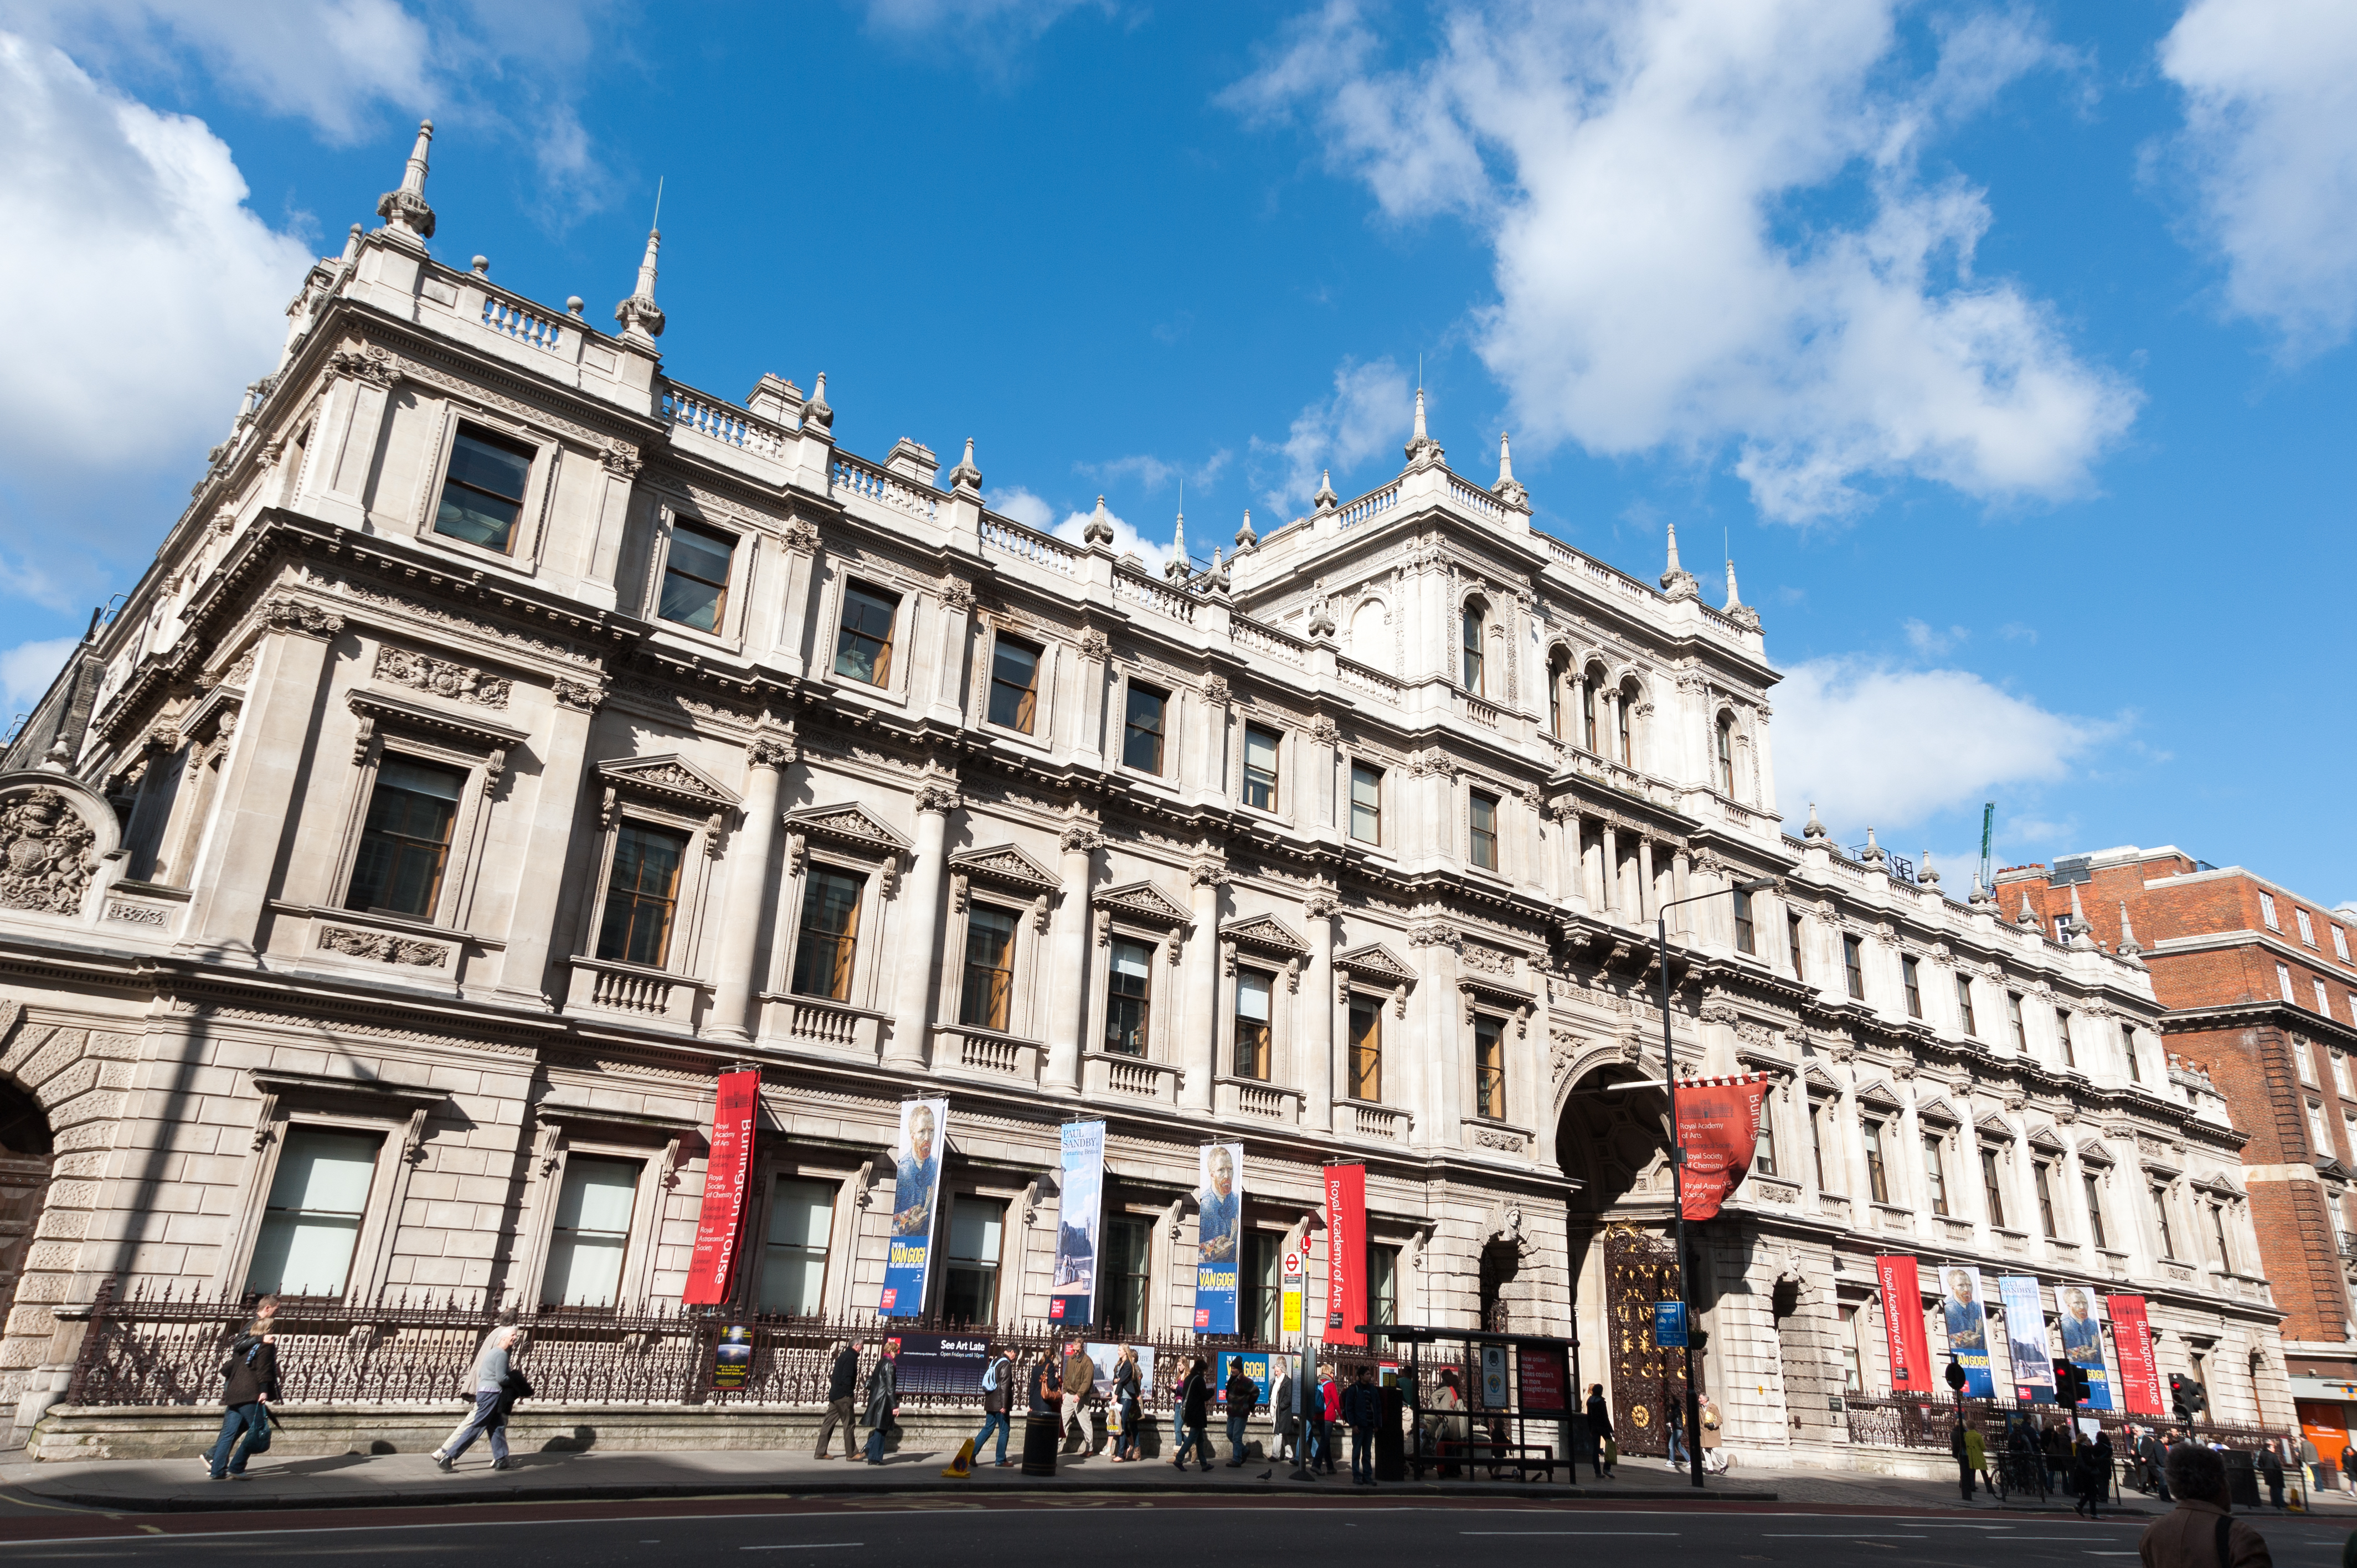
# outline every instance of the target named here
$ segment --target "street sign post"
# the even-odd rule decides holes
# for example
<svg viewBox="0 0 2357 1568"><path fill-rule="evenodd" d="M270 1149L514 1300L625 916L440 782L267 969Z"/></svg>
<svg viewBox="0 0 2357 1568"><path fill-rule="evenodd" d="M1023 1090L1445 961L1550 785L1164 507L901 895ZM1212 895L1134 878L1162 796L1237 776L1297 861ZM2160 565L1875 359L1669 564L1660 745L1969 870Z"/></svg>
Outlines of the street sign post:
<svg viewBox="0 0 2357 1568"><path fill-rule="evenodd" d="M1688 1346L1688 1337L1685 1304L1681 1300L1654 1303L1654 1344L1657 1348L1683 1348Z"/></svg>

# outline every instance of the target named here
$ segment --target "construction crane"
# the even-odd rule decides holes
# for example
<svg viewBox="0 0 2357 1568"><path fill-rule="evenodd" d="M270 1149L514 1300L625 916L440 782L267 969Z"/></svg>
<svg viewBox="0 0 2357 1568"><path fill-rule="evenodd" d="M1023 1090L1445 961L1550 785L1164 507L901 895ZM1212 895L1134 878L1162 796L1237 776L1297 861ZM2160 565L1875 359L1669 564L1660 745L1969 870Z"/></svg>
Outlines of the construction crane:
<svg viewBox="0 0 2357 1568"><path fill-rule="evenodd" d="M1995 805L1994 801L1985 802L1979 873L1982 888L1994 897L1992 858L1993 824Z"/></svg>

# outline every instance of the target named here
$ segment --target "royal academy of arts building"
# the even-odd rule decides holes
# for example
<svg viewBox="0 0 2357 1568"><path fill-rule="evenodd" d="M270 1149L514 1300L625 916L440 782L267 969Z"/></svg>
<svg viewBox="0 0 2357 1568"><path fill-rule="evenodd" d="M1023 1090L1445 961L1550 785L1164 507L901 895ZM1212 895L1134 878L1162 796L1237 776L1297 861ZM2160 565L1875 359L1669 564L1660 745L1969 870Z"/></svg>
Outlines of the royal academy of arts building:
<svg viewBox="0 0 2357 1568"><path fill-rule="evenodd" d="M5 1393L21 1439L68 1391L93 1299L145 1291L638 1314L678 1305L694 1249L717 1076L756 1066L761 1100L735 1309L844 1322L879 1308L904 1101L944 1101L929 1315L1002 1325L1047 1316L1063 1123L1105 1123L1096 1324L1105 1335L1182 1336L1193 1326L1201 1145L1240 1144L1242 1332L1275 1337L1280 1258L1305 1250L1313 1300L1326 1274L1323 1167L1363 1165L1372 1317L1580 1337L1582 1372L1637 1414L1623 1444L1656 1447L1661 1370L1631 1326L1670 1212L1653 919L1668 902L1680 1071L1771 1078L1766 1135L1749 1178L1699 1235L1703 1376L1738 1447L1825 1458L1851 1442L1842 1398L1887 1381L1873 1257L1896 1252L1955 1262L2147 1296L2165 1361L2203 1356L2220 1413L2290 1409L2222 1102L2163 1061L2149 982L2133 957L2021 929L1885 856L1784 834L1773 782L1770 667L1754 612L1706 607L1674 554L1657 589L1539 532L1501 446L1494 481L1460 478L1417 412L1396 478L1287 522L1225 529L1209 559L1148 572L1100 521L1068 542L995 512L971 443L950 468L907 438L875 461L846 449L866 368L801 386L770 375L735 403L667 373L653 239L610 332L435 258L425 134L398 191L302 285L280 365L256 385L150 566L22 728L0 781L0 1136L6 1144Z"/></svg>

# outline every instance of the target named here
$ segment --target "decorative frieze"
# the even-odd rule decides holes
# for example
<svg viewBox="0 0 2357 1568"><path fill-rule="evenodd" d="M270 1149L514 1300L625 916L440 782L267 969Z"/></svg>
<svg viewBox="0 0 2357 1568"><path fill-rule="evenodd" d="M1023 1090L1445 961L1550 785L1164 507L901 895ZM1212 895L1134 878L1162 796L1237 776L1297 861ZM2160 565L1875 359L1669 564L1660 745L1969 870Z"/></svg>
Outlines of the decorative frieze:
<svg viewBox="0 0 2357 1568"><path fill-rule="evenodd" d="M441 944L391 934L327 925L320 929L317 944L322 950L390 964L426 968L442 968L447 965L450 949Z"/></svg>
<svg viewBox="0 0 2357 1568"><path fill-rule="evenodd" d="M505 677L489 675L464 665L409 651L388 644L380 646L373 671L375 677L445 698L495 709L505 709L509 703L512 682Z"/></svg>

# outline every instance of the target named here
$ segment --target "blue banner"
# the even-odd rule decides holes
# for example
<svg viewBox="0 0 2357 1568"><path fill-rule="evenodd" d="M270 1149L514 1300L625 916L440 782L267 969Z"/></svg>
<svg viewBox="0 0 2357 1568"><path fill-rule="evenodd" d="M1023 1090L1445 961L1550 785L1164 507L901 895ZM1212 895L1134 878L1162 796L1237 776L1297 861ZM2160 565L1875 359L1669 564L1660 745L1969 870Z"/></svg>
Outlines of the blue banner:
<svg viewBox="0 0 2357 1568"><path fill-rule="evenodd" d="M1961 1265L1948 1265L1942 1270L1943 1290L1942 1310L1950 1348L1965 1375L1964 1397L1982 1399L1996 1398L1986 1330L1986 1311L1978 1269Z"/></svg>
<svg viewBox="0 0 2357 1568"><path fill-rule="evenodd" d="M2084 1408L2093 1411L2113 1411L2120 1408L2104 1351L2102 1329L2103 1299L2083 1287L2074 1285L2054 1287L2059 1311L2059 1335L2061 1355L2084 1371L2089 1387Z"/></svg>
<svg viewBox="0 0 2357 1568"><path fill-rule="evenodd" d="M1067 1123L1061 1128L1061 1165L1058 1230L1049 1300L1049 1318L1060 1324L1083 1325L1092 1322L1093 1288L1101 1221L1105 1122L1100 1122Z"/></svg>
<svg viewBox="0 0 2357 1568"><path fill-rule="evenodd" d="M1225 1404L1227 1381L1234 1363L1241 1360L1246 1375L1254 1380L1256 1388L1256 1403L1267 1405L1272 1386L1285 1358L1282 1352L1242 1352L1223 1351L1217 1354L1215 1372L1216 1380L1214 1391L1215 1402Z"/></svg>
<svg viewBox="0 0 2357 1568"><path fill-rule="evenodd" d="M924 1313L941 1171L941 1148L945 1132L946 1099L902 1101L888 1254L878 1302L878 1314L888 1317L913 1317Z"/></svg>
<svg viewBox="0 0 2357 1568"><path fill-rule="evenodd" d="M1230 1335L1237 1333L1238 1270L1243 1236L1241 1222L1243 1150L1242 1144L1202 1144L1199 1151L1199 1250L1194 1325L1196 1333Z"/></svg>
<svg viewBox="0 0 2357 1568"><path fill-rule="evenodd" d="M2025 1401L2053 1403L2055 1393L2052 1363L2044 1324L2040 1285L2034 1276L2006 1276L1999 1279L2000 1295L2004 1307L2007 1342L2014 1398Z"/></svg>
<svg viewBox="0 0 2357 1568"><path fill-rule="evenodd" d="M1685 1348L1688 1343L1684 1304L1681 1301L1655 1302L1653 1311L1655 1348Z"/></svg>

